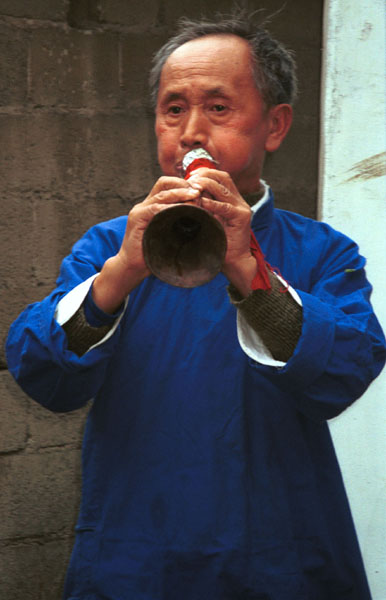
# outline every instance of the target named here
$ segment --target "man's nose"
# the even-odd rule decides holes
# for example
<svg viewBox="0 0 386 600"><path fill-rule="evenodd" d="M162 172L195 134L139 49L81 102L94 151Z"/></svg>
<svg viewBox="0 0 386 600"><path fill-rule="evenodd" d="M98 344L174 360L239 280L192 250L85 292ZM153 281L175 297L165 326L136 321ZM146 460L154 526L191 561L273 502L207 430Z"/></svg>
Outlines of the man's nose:
<svg viewBox="0 0 386 600"><path fill-rule="evenodd" d="M182 145L182 146L191 148L204 146L207 140L208 133L207 126L208 124L205 116L200 109L194 109L189 111L184 121L180 140Z"/></svg>

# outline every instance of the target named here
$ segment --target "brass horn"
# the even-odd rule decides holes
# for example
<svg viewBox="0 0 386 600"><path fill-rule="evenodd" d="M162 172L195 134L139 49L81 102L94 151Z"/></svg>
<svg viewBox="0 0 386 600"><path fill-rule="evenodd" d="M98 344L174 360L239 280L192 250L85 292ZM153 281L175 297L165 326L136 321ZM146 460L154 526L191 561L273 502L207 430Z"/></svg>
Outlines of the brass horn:
<svg viewBox="0 0 386 600"><path fill-rule="evenodd" d="M209 212L195 205L180 204L166 209L155 215L144 232L143 241L143 252L147 266L156 277L169 284L180 287L191 288L207 283L217 275L221 269L224 260L227 247L226 235L222 226ZM202 166L209 166L215 169L215 163L211 156L201 148L187 153L182 162L186 180L194 170Z"/></svg>

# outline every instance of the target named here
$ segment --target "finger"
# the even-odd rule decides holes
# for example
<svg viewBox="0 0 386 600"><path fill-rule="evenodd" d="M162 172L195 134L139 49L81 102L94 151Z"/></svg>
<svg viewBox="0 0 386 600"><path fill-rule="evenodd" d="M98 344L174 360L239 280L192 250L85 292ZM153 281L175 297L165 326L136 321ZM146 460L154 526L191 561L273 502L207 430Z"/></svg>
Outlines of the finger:
<svg viewBox="0 0 386 600"><path fill-rule="evenodd" d="M231 190L238 191L231 177L228 172L223 171L204 167L200 167L200 168L194 171L187 181L190 182L196 178L207 178L221 183Z"/></svg>
<svg viewBox="0 0 386 600"><path fill-rule="evenodd" d="M204 195L201 199L201 206L216 217L222 221L224 225L240 228L242 229L250 227L251 215L251 208L246 204L238 205L234 205L228 202L223 202L207 198Z"/></svg>
<svg viewBox="0 0 386 600"><path fill-rule="evenodd" d="M217 169L204 167L199 168L194 170L191 175L187 181L189 181L196 176L213 178L214 179L220 181L224 179L229 179L231 182L232 180L229 173Z"/></svg>
<svg viewBox="0 0 386 600"><path fill-rule="evenodd" d="M175 188L162 190L155 194L151 194L143 203L143 204L147 205L155 203L164 203L168 204L190 202L195 201L199 198L201 193L200 189L194 188L187 186L188 187Z"/></svg>
<svg viewBox="0 0 386 600"><path fill-rule="evenodd" d="M204 197L201 197L201 206L208 211L214 215L223 219L227 221L234 219L240 216L240 211L235 206L228 202L221 202Z"/></svg>
<svg viewBox="0 0 386 600"><path fill-rule="evenodd" d="M151 204L145 205L142 202L142 205L138 205L132 209L129 215L128 223L131 229L145 230L148 225L154 216L158 213L166 209L176 206L181 206L181 203L168 204L166 203L156 202Z"/></svg>
<svg viewBox="0 0 386 600"><path fill-rule="evenodd" d="M174 189L179 188L188 188L189 186L188 182L181 178L175 177L161 176L154 185L149 195L150 196L155 195L164 190Z"/></svg>
<svg viewBox="0 0 386 600"><path fill-rule="evenodd" d="M191 187L200 191L205 191L215 198L217 200L223 202L228 202L235 205L245 203L244 199L242 198L230 177L225 173L221 173L221 176L216 179L212 177L207 177L195 175L189 180Z"/></svg>

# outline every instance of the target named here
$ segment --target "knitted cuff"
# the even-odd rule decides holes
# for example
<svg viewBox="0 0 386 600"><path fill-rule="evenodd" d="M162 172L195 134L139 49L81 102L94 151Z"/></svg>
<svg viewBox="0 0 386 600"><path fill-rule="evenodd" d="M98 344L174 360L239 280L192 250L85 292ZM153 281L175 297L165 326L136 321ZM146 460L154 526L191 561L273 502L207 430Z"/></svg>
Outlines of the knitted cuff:
<svg viewBox="0 0 386 600"><path fill-rule="evenodd" d="M110 324L98 327L92 327L86 320L83 303L72 317L62 326L66 334L68 342L68 349L76 354L80 357L86 353L92 346L102 340L113 326L113 324Z"/></svg>
<svg viewBox="0 0 386 600"><path fill-rule="evenodd" d="M259 289L252 291L246 298L242 297L238 291L231 283L228 287L228 293L231 301L242 314L247 322L257 333L274 358L279 361L288 362L294 351L301 333L302 323L302 308L294 299L273 273L269 273L272 289L267 291Z"/></svg>

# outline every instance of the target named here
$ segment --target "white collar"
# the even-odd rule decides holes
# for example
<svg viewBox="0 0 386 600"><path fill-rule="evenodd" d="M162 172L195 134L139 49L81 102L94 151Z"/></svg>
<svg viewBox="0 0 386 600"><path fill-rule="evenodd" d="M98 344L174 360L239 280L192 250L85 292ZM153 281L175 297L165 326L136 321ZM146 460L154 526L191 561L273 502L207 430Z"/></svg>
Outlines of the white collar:
<svg viewBox="0 0 386 600"><path fill-rule="evenodd" d="M263 197L254 204L251 208L252 213L252 217L269 199L270 195L269 193L270 189L266 182L263 180L261 180L261 183L264 187L264 193Z"/></svg>

